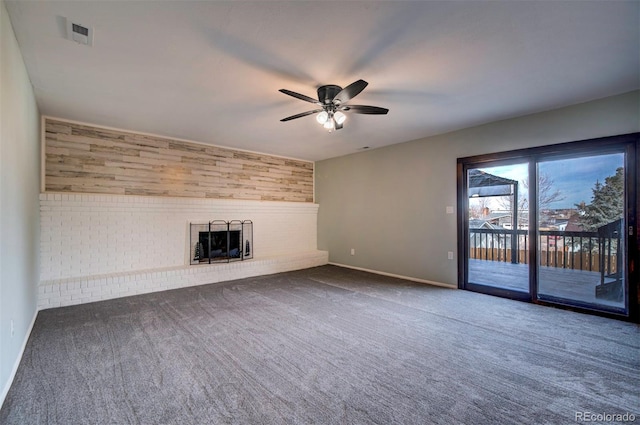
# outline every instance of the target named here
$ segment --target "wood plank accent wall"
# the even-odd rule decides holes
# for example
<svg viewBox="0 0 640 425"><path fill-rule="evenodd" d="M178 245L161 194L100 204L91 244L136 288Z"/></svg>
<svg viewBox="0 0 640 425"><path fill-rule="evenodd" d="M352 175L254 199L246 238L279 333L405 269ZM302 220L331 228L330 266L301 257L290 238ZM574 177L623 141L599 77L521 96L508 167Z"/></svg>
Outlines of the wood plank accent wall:
<svg viewBox="0 0 640 425"><path fill-rule="evenodd" d="M313 202L313 163L158 137L83 125L50 118L45 118L45 191L92 193L231 199L305 202Z"/></svg>

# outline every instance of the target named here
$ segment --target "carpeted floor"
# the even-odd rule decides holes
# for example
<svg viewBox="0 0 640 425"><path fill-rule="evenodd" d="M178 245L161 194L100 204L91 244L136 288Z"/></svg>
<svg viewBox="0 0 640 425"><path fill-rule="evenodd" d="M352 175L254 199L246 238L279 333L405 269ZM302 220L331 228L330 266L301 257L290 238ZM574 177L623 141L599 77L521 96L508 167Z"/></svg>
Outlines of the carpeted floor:
<svg viewBox="0 0 640 425"><path fill-rule="evenodd" d="M0 412L1 424L479 424L574 424L578 412L640 415L640 334L638 325L468 292L438 288L332 266L325 267L56 309L40 311L13 385Z"/></svg>

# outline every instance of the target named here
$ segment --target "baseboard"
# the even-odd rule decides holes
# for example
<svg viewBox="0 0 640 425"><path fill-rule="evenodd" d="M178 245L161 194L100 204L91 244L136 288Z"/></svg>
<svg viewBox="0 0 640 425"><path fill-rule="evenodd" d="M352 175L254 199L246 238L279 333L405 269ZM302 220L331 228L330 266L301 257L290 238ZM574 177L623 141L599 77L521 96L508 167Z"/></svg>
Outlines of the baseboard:
<svg viewBox="0 0 640 425"><path fill-rule="evenodd" d="M402 279L415 282L427 284L435 286L442 287L450 289L457 289L457 286L435 281L428 280L407 276L390 273L376 270L359 267L332 262L329 262L328 264L351 269L367 272L380 275Z"/></svg>
<svg viewBox="0 0 640 425"><path fill-rule="evenodd" d="M38 313L37 308L25 335L22 345L20 349L12 370L6 383L0 395L0 408L1 408L12 384L16 374L25 350L27 344L29 339Z"/></svg>

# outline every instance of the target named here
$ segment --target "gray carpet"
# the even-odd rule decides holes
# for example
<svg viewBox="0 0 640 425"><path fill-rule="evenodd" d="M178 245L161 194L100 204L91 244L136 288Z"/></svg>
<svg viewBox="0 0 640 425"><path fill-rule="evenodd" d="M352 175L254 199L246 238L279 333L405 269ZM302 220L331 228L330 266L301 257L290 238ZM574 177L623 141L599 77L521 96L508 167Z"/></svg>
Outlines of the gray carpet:
<svg viewBox="0 0 640 425"><path fill-rule="evenodd" d="M13 385L0 412L1 424L481 424L575 424L576 411L613 414L629 412L639 417L640 337L638 325L463 291L448 290L332 266L55 309L40 312Z"/></svg>

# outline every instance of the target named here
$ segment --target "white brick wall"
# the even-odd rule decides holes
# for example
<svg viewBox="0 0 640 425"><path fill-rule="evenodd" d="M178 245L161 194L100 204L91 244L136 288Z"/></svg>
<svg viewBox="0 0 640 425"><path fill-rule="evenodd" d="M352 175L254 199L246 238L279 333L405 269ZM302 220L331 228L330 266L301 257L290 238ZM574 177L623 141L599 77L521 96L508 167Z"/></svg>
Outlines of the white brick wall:
<svg viewBox="0 0 640 425"><path fill-rule="evenodd" d="M316 251L298 252L290 255L219 264L190 266L98 275L83 277L42 281L39 286L38 301L38 309L44 309L72 305L152 292L220 282L237 279L308 268L328 264L328 252Z"/></svg>
<svg viewBox="0 0 640 425"><path fill-rule="evenodd" d="M196 199L111 195L45 193L40 195L41 223L41 241L40 308L68 305L141 293L310 267L328 263L327 252L317 251L317 205L308 203ZM253 220L253 260L223 264L190 266L189 222L205 223L214 220Z"/></svg>

